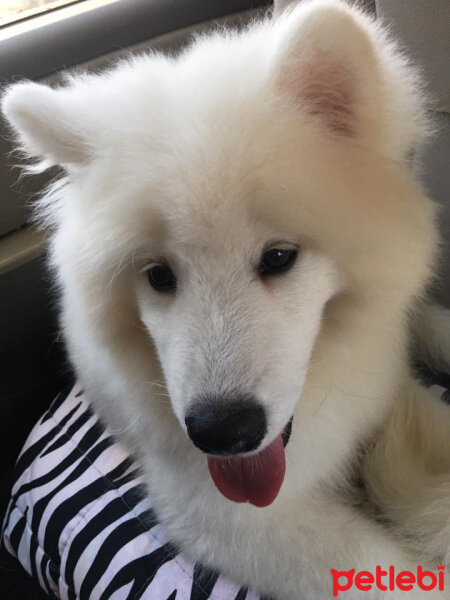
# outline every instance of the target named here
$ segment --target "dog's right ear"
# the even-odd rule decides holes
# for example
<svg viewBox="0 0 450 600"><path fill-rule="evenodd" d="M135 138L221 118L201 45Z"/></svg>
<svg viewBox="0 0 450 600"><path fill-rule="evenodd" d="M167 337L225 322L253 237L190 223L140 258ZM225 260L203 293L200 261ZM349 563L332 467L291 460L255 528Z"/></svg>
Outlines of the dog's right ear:
<svg viewBox="0 0 450 600"><path fill-rule="evenodd" d="M29 82L22 82L8 88L2 99L2 110L3 114L17 135L20 147L28 156L40 159L43 168L58 164L63 166L80 165L88 161L90 153L88 138L84 129L87 120L81 115L87 111L87 107L80 106L80 99L67 88L53 89L45 85Z"/></svg>

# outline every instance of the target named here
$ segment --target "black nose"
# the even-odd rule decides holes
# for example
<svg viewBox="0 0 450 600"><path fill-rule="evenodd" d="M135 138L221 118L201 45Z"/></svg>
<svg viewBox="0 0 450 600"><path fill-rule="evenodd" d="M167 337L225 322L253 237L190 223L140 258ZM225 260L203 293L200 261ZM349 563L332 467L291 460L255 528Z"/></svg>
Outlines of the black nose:
<svg viewBox="0 0 450 600"><path fill-rule="evenodd" d="M239 398L225 399L227 400L208 398L197 401L190 409L185 419L188 434L194 444L205 453L219 455L232 455L251 451L256 449L262 441L267 431L266 417L263 407L250 397Z"/></svg>

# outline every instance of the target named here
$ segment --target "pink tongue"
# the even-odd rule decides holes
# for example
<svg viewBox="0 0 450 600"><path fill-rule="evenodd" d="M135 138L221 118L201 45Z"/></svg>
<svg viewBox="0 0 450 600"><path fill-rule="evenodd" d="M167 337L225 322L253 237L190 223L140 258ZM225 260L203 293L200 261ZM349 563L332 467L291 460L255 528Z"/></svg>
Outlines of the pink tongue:
<svg viewBox="0 0 450 600"><path fill-rule="evenodd" d="M284 479L286 466L285 461L285 452L281 434L266 448L258 454L247 457L208 458L208 465L211 476L216 486L223 495L234 502L248 502L259 507L265 507L272 503L278 494Z"/></svg>

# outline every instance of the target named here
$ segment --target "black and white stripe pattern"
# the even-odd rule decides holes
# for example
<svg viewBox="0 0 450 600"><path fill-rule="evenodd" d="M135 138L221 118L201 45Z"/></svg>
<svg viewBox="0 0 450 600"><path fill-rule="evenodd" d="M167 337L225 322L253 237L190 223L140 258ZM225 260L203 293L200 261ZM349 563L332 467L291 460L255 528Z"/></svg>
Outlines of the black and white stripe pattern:
<svg viewBox="0 0 450 600"><path fill-rule="evenodd" d="M125 449L102 427L79 388L75 387L70 393L61 393L31 433L16 465L16 480L3 526L3 543L51 597L72 600L207 600L259 600L258 595L199 565L191 564L166 540L153 512L137 467Z"/></svg>

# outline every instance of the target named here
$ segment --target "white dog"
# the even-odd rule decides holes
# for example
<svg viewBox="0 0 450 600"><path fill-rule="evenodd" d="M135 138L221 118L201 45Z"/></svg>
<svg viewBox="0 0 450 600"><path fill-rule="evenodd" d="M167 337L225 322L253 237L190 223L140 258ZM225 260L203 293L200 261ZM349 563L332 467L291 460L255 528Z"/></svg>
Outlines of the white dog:
<svg viewBox="0 0 450 600"><path fill-rule="evenodd" d="M74 77L57 90L29 82L14 85L4 97L3 112L16 130L24 152L40 159L35 171L59 163L67 174L40 202L40 215L54 229L52 256L62 291L62 320L70 355L89 398L108 424L123 431L142 461L152 501L169 537L192 556L258 591L284 600L330 599L336 571L376 571L377 565L416 572L418 565L436 570L438 562L450 560L450 410L413 382L407 363L408 321L433 271L437 242L434 208L411 173L406 157L426 129L415 74L378 26L362 13L337 0L301 3L274 20L266 19L239 33L223 31L197 40L176 59L153 54L133 59L102 75ZM363 591L354 586L343 594L348 598L405 598L398 586L383 592L374 584ZM366 507L356 506L353 481L360 474L382 522ZM416 584L407 598L448 598L449 589L424 592Z"/></svg>

